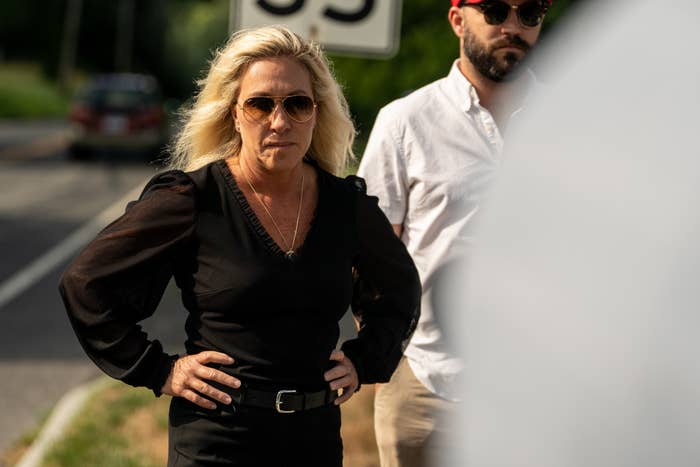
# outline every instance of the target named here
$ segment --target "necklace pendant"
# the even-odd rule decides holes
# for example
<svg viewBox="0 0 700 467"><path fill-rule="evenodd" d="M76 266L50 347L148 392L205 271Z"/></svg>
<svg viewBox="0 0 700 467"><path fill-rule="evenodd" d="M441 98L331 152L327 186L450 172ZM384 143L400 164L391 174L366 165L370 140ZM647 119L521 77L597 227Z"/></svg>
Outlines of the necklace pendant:
<svg viewBox="0 0 700 467"><path fill-rule="evenodd" d="M294 250L290 250L285 253L285 258L290 261L292 261L296 260L297 256L296 252Z"/></svg>

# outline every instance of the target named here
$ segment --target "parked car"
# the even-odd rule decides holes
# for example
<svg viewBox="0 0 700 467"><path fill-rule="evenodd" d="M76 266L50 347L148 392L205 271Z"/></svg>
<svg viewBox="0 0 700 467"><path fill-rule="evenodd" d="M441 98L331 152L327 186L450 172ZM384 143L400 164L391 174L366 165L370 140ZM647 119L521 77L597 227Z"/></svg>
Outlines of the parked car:
<svg viewBox="0 0 700 467"><path fill-rule="evenodd" d="M84 89L77 94L71 106L69 117L73 131L73 139L69 149L72 157L82 159L88 158L97 152L136 152L153 158L167 141L167 121L163 106L163 101L158 84L155 78L149 75L120 73L114 74L97 75L90 79Z"/></svg>

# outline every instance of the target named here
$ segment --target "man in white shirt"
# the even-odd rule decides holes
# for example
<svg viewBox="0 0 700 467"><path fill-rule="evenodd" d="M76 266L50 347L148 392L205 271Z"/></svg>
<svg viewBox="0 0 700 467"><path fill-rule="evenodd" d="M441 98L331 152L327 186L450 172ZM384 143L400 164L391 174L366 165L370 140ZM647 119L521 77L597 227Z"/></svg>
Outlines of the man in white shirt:
<svg viewBox="0 0 700 467"><path fill-rule="evenodd" d="M439 465L440 454L459 442L441 419L459 402L457 382L464 364L453 352L449 333L441 324L440 279L449 274L450 266L467 253L470 243L470 231L489 177L498 163L503 144L502 134L512 116L522 107L535 80L530 70L518 66L539 37L542 21L551 0L452 0L447 18L460 43L460 56L447 76L387 105L378 114L358 174L366 179L369 193L378 196L381 207L412 255L420 274L423 288L422 310L417 329L396 372L389 383L378 386L375 403L375 426L382 467Z"/></svg>

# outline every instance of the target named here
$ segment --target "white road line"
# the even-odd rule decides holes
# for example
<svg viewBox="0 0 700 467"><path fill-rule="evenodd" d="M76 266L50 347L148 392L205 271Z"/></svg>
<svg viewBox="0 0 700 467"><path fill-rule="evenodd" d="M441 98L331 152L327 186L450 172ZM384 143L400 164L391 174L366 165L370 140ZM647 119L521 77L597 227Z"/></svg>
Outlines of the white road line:
<svg viewBox="0 0 700 467"><path fill-rule="evenodd" d="M123 211L128 202L137 198L146 182L146 180L130 191L123 197L111 205L91 220L84 224L61 242L20 270L0 285L0 311L7 304L42 278L60 264L67 260L80 249L86 245L90 240L110 222L118 217Z"/></svg>
<svg viewBox="0 0 700 467"><path fill-rule="evenodd" d="M94 394L113 383L113 380L106 377L101 377L93 382L79 386L73 389L64 396L53 410L50 417L29 449L23 456L16 467L37 467L43 464L43 459L50 449L65 433L65 429L82 408L88 399Z"/></svg>

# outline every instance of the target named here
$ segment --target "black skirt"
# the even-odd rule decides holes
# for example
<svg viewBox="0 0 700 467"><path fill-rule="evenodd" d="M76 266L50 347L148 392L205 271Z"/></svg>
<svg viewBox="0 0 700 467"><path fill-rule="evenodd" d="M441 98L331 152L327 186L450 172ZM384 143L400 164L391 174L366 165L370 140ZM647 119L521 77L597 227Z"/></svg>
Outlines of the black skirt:
<svg viewBox="0 0 700 467"><path fill-rule="evenodd" d="M169 440L168 467L213 466L288 467L342 467L342 441L340 435L341 416L339 406L332 405L288 414L281 414L272 409L264 409L236 406L223 407L216 410L207 410L176 396L171 402L169 417Z"/></svg>

